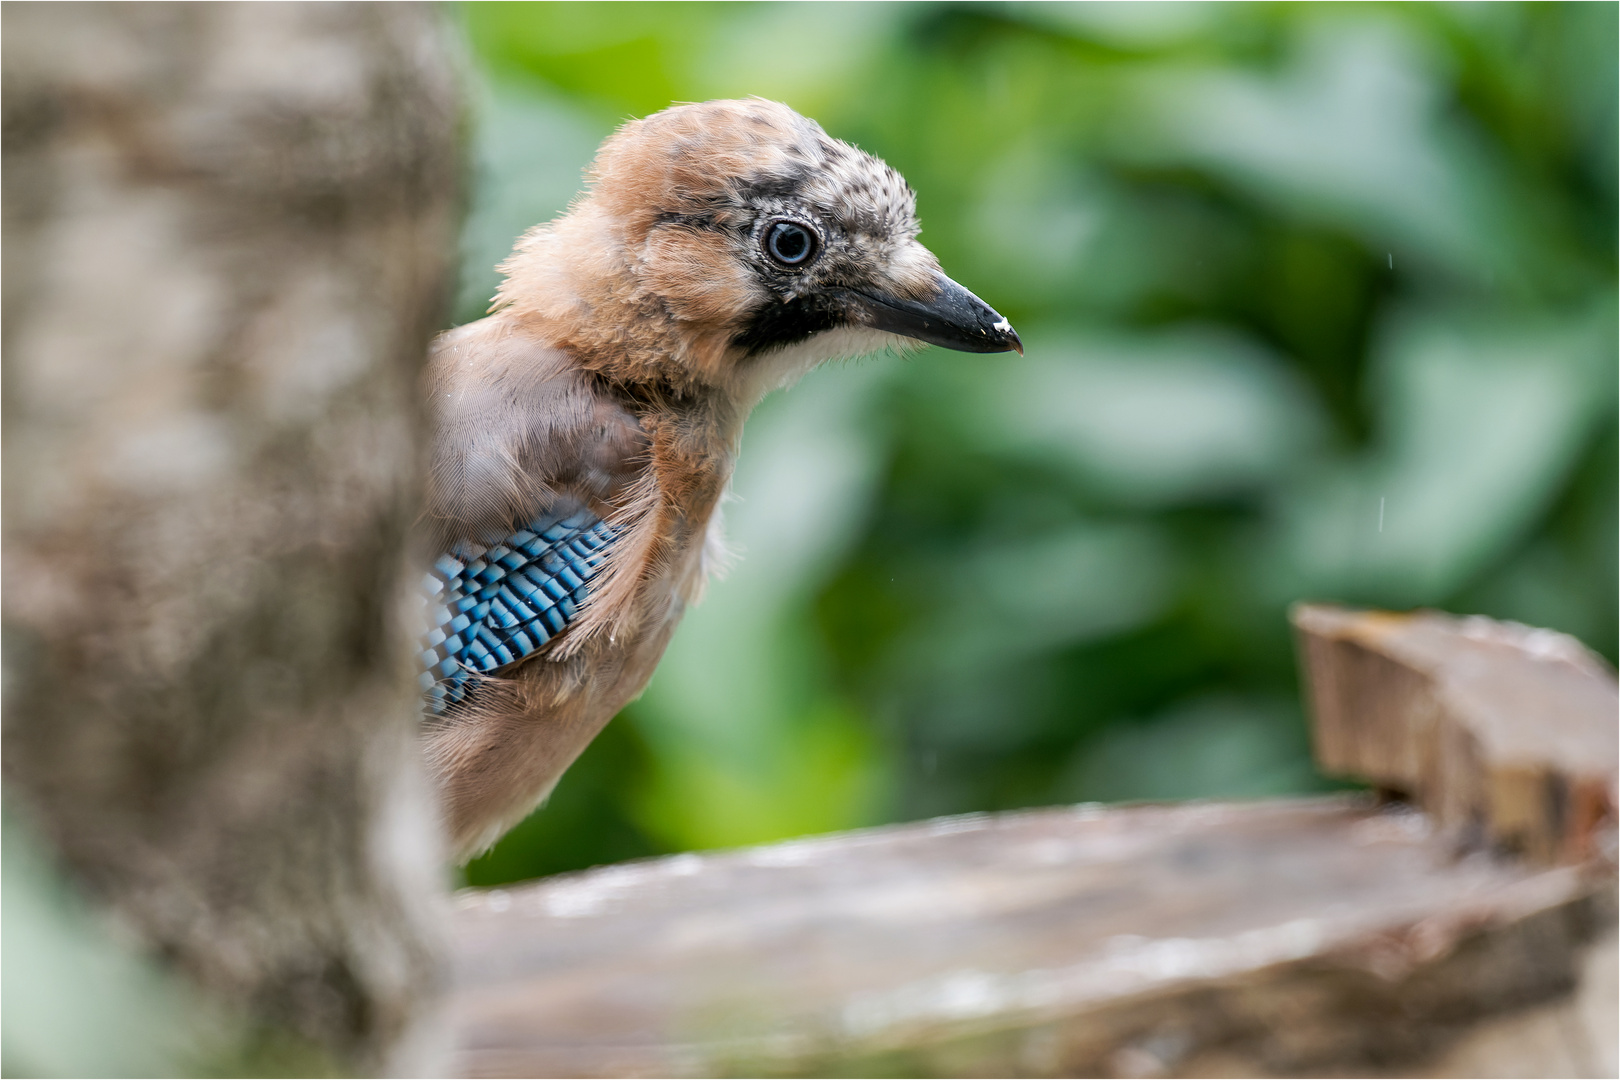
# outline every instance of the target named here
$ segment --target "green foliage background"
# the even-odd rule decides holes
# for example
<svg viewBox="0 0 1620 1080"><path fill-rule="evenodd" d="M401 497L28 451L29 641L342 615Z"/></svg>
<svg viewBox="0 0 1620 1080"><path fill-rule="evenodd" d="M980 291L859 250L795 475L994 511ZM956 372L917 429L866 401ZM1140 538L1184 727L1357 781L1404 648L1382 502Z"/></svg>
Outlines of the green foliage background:
<svg viewBox="0 0 1620 1080"><path fill-rule="evenodd" d="M1616 656L1616 5L503 4L499 3L458 8L479 81L476 181L458 322L479 317L513 237L566 206L597 143L618 123L679 101L756 94L782 100L897 167L917 190L925 240L951 274L1011 318L1028 344L1025 358L926 352L831 367L765 403L749 426L728 518L740 563L684 625L650 688L564 778L551 803L467 871L471 883L494 883L639 855L744 843L928 815L1082 800L1268 795L1321 788L1310 764L1284 611L1299 598L1489 614L1565 630Z"/></svg>

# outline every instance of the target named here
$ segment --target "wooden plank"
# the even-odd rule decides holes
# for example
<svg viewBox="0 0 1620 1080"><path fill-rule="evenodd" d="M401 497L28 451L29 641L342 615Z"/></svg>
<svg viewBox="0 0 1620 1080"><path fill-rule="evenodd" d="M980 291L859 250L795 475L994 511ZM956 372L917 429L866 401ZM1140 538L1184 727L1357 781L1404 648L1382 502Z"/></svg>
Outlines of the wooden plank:
<svg viewBox="0 0 1620 1080"><path fill-rule="evenodd" d="M1460 618L1434 612L1399 614L1301 604L1293 613L1314 711L1317 758L1324 771L1361 778L1409 796L1466 846L1485 842L1545 862L1615 859L1617 762L1620 758L1620 701L1613 673L1575 639L1555 632L1481 618Z"/></svg>
<svg viewBox="0 0 1620 1080"><path fill-rule="evenodd" d="M687 855L599 869L515 888L463 892L454 921L456 1068L473 1076L899 1075L1414 1075L1487 1020L1569 995L1596 927L1613 923L1613 875L1605 868L1535 867L1478 853L1463 858L1420 812L1342 798L1107 809L1088 807L954 818L709 855Z"/></svg>

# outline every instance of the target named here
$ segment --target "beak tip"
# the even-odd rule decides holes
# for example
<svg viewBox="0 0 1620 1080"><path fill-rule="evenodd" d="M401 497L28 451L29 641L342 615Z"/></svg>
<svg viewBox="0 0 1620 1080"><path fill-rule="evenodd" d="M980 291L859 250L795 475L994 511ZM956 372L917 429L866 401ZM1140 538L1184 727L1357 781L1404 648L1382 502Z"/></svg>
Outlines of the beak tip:
<svg viewBox="0 0 1620 1080"><path fill-rule="evenodd" d="M1020 337L1005 317L998 317L999 321L992 326L992 331L1001 337L1006 346L1002 351L1015 351L1021 356L1025 355Z"/></svg>

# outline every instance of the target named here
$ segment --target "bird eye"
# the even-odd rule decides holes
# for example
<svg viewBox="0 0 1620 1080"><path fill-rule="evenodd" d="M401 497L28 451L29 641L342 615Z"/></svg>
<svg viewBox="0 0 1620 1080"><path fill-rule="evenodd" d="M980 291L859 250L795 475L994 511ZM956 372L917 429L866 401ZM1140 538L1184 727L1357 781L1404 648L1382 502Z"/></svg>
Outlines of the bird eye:
<svg viewBox="0 0 1620 1080"><path fill-rule="evenodd" d="M816 251L816 236L808 227L792 221L777 221L767 230L764 247L772 259L783 266L795 267L804 265L812 259Z"/></svg>

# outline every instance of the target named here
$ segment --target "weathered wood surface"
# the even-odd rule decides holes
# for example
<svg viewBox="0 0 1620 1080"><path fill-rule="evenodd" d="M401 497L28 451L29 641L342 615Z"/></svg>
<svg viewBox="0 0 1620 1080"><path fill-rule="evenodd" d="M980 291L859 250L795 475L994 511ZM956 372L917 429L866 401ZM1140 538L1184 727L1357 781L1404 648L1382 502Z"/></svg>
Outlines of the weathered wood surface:
<svg viewBox="0 0 1620 1080"><path fill-rule="evenodd" d="M1358 797L1256 803L1063 809L954 818L723 853L630 863L515 888L462 893L455 922L457 1069L470 1076L866 1075L933 1076L1615 1076L1617 1065L1614 826L1617 707L1613 675L1571 638L1522 627L1422 613L1408 617L1307 606L1296 611L1324 767L1409 794L1422 808Z"/></svg>
<svg viewBox="0 0 1620 1080"><path fill-rule="evenodd" d="M1607 869L1526 866L1481 852L1464 857L1416 811L1339 798L1109 809L1089 807L946 819L704 856L689 855L611 867L516 888L462 893L455 923L457 1070L474 1076L881 1075L1413 1075L1446 1063L1481 1074L1468 1042L1486 1020L1562 997L1577 983L1588 943L1613 921L1613 880ZM1576 1034L1559 1045L1578 1075L1603 1075L1606 1033Z"/></svg>
<svg viewBox="0 0 1620 1080"><path fill-rule="evenodd" d="M1486 842L1544 862L1615 858L1617 764L1620 760L1620 702L1613 673L1575 639L1555 632L1481 618L1459 618L1435 612L1396 614L1302 604L1294 613L1314 716L1317 761L1326 772L1370 781L1408 796L1465 844Z"/></svg>

